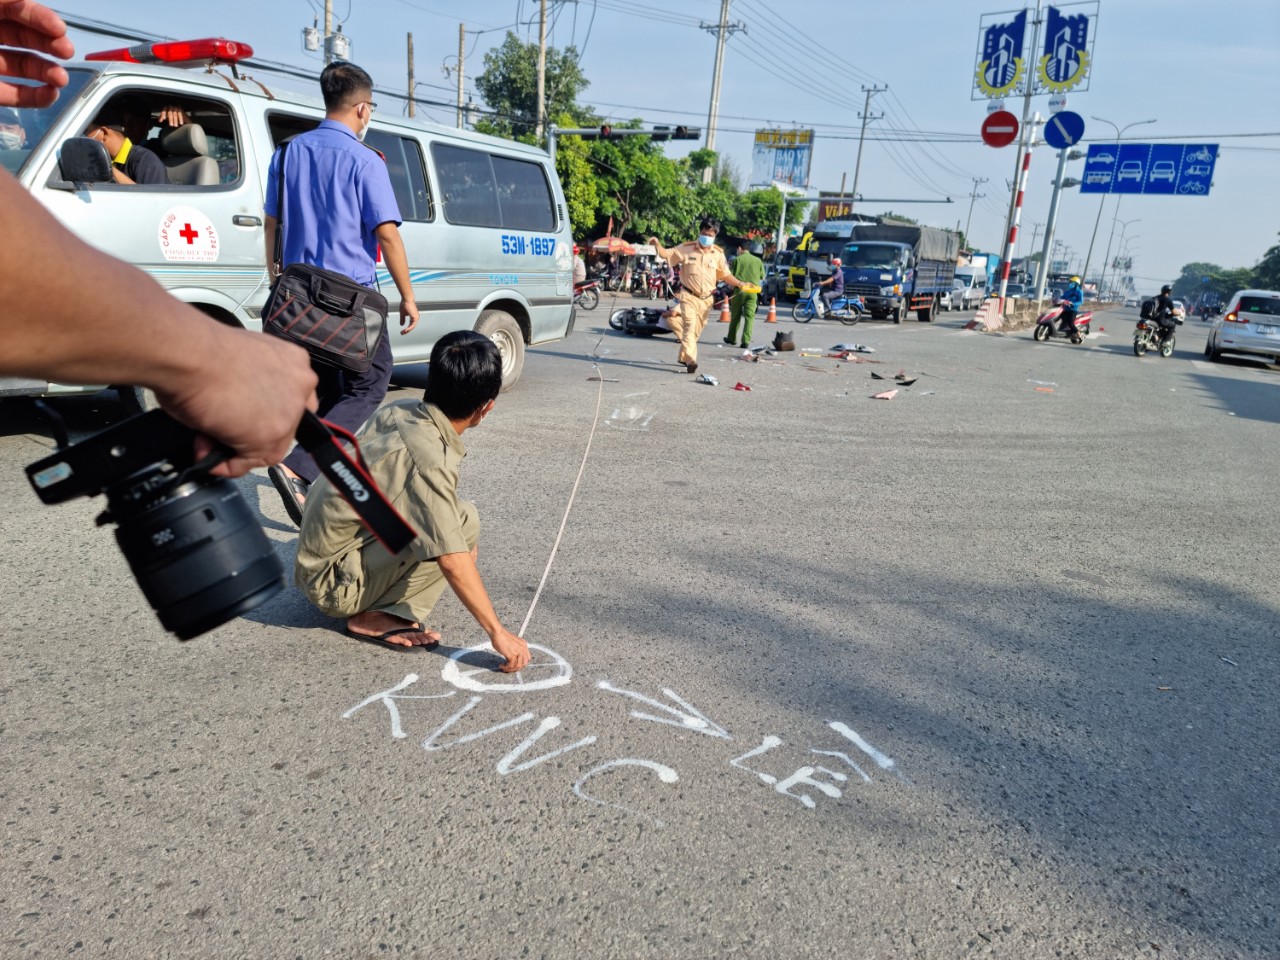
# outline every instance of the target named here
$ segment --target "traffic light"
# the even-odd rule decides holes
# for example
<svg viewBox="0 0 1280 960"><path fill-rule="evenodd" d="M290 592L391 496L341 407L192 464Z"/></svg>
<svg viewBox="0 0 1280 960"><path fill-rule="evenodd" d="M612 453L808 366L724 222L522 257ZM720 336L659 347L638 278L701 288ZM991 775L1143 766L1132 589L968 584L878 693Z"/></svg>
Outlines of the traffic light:
<svg viewBox="0 0 1280 960"><path fill-rule="evenodd" d="M701 128L697 127L692 128L682 125L675 127L673 139L680 140L696 140L701 139Z"/></svg>
<svg viewBox="0 0 1280 960"><path fill-rule="evenodd" d="M654 125L650 138L654 141L666 141L670 139L670 127L663 125Z"/></svg>
<svg viewBox="0 0 1280 960"><path fill-rule="evenodd" d="M602 124L600 127L600 139L608 139L611 137L612 131L610 126L606 124Z"/></svg>

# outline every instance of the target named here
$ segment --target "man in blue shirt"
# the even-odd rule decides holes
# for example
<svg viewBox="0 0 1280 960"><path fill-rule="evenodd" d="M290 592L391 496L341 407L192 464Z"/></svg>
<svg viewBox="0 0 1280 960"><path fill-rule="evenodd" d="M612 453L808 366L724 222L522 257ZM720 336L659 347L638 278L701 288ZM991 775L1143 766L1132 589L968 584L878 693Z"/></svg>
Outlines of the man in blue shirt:
<svg viewBox="0 0 1280 960"><path fill-rule="evenodd" d="M828 288L821 291L821 296L825 303L829 315L831 311L832 302L844 295L844 276L842 266L842 261L838 258L832 258L830 262L831 274L827 279L820 282L819 286Z"/></svg>
<svg viewBox="0 0 1280 960"><path fill-rule="evenodd" d="M327 118L315 129L293 137L284 156L283 211L279 209L280 150L274 154L269 170L265 201L265 239L269 269L274 279L279 269L293 263L303 263L345 275L366 286L374 287L378 247L401 297L399 311L402 335L414 330L419 316L410 280L406 253L398 228L401 218L385 162L376 150L361 144L374 110L372 79L367 72L352 63L336 62L325 67L320 78ZM359 374L312 362L318 377L319 415L354 434L386 396L393 365L388 330L380 340L368 371ZM307 489L320 472L311 456L297 446L281 464L268 470L291 519L299 524ZM281 264L274 263L276 231L283 219Z"/></svg>

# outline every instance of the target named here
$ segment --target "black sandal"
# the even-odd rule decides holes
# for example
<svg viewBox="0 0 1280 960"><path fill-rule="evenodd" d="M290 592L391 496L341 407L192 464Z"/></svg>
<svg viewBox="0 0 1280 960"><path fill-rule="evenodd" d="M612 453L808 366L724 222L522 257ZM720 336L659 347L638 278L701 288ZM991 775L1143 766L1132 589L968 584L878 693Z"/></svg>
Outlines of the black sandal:
<svg viewBox="0 0 1280 960"><path fill-rule="evenodd" d="M304 502L309 490L309 484L300 478L288 476L278 464L268 468L268 475L276 489L280 495L287 514L294 524L300 527L302 517Z"/></svg>

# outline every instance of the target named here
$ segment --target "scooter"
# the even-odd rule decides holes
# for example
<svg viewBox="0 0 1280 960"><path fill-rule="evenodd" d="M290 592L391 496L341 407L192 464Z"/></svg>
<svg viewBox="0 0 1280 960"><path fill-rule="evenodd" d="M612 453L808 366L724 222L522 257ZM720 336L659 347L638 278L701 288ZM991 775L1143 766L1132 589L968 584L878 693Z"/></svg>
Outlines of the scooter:
<svg viewBox="0 0 1280 960"><path fill-rule="evenodd" d="M1162 326L1156 319L1140 319L1136 324L1133 347L1135 356L1142 357L1150 349L1157 349L1161 357L1167 358L1173 354L1176 342L1173 328ZM1183 321L1178 318L1172 318L1175 325L1182 325Z"/></svg>
<svg viewBox="0 0 1280 960"><path fill-rule="evenodd" d="M828 314L827 304L820 294L819 284L812 284L808 293L794 304L792 310L792 318L798 322L807 323L815 317L825 319ZM843 296L832 299L829 314L847 325L853 325L859 322L866 309L863 301L857 296Z"/></svg>
<svg viewBox="0 0 1280 960"><path fill-rule="evenodd" d="M573 302L587 311L593 310L598 304L600 299L599 280L590 279L585 281L574 284Z"/></svg>
<svg viewBox="0 0 1280 960"><path fill-rule="evenodd" d="M1077 311L1074 322L1074 331L1070 334L1061 333L1058 328L1058 322L1064 309L1068 305L1064 302L1059 302L1040 316L1033 331L1033 337L1038 343L1055 338L1068 338L1075 344L1082 342L1083 338L1089 335L1093 311Z"/></svg>

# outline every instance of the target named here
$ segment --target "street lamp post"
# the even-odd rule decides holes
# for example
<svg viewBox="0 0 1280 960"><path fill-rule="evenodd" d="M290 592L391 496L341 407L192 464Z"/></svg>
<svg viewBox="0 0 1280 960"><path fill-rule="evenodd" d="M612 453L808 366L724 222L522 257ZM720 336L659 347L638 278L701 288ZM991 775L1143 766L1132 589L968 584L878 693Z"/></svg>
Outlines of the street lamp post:
<svg viewBox="0 0 1280 960"><path fill-rule="evenodd" d="M1156 123L1155 119L1134 122L1118 128L1114 122L1092 115L1091 119L1110 125L1116 130L1116 152L1118 165L1119 142L1124 131L1134 126ZM1087 272L1103 209L1105 205L1107 195L1103 194L1100 203L1099 209L1085 262L1085 268L1082 274L1082 281L1087 281ZM1116 208L1113 212L1113 216L1117 215L1122 195L1117 198Z"/></svg>
<svg viewBox="0 0 1280 960"><path fill-rule="evenodd" d="M1121 239L1123 245L1125 233L1129 224L1137 222L1141 222L1141 218L1135 218L1128 221L1119 221L1113 217L1111 231L1111 236L1108 241L1107 252L1104 258L1104 264L1102 270L1102 280L1105 281L1107 271L1110 264L1110 253L1115 223L1119 222L1122 224ZM1105 291L1105 284L1100 284L1100 293Z"/></svg>

